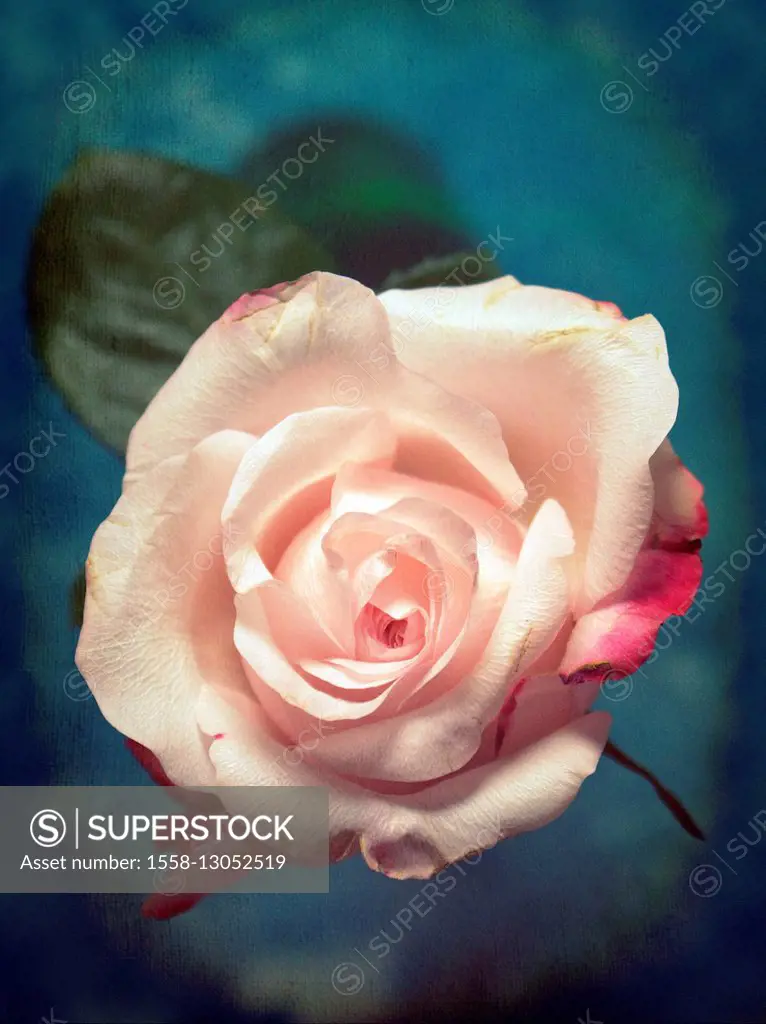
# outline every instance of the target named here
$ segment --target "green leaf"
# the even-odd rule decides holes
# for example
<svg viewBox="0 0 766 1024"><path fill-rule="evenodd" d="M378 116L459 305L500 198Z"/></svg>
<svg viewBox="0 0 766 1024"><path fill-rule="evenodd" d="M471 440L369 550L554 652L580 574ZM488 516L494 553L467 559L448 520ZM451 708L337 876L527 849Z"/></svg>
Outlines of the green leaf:
<svg viewBox="0 0 766 1024"><path fill-rule="evenodd" d="M195 339L241 294L298 277L313 270L334 270L332 257L300 228L283 218L278 203L267 209L255 199L251 185L157 157L123 151L95 150L84 151L50 196L35 233L28 272L29 313L37 354L70 408L99 439L124 454L129 432L153 396L181 361Z"/></svg>

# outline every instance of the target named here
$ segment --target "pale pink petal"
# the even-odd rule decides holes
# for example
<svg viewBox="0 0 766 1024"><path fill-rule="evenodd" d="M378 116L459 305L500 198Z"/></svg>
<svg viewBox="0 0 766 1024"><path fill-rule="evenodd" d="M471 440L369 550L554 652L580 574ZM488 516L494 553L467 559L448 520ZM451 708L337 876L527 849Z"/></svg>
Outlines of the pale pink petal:
<svg viewBox="0 0 766 1024"><path fill-rule="evenodd" d="M415 496L434 505L440 505L452 511L473 528L479 553L492 549L501 557L505 557L508 568L514 563L519 551L523 535L517 522L502 509L457 487L427 481L402 474L358 464L349 463L337 474L332 494L333 513L337 517L349 511L379 514L399 502Z"/></svg>
<svg viewBox="0 0 766 1024"><path fill-rule="evenodd" d="M391 465L396 452L396 437L385 414L364 409L356 410L327 407L289 416L252 445L238 468L223 509L223 523L241 538L229 551L227 561L231 582L239 594L267 580L292 541L328 507L334 476L346 461ZM319 602L327 598L318 592Z"/></svg>
<svg viewBox="0 0 766 1024"><path fill-rule="evenodd" d="M390 414L402 439L399 469L462 486L486 496L500 495L513 508L524 499L523 487L508 458L496 417L481 406L405 369L393 352L387 315L375 294L355 281L319 271L284 286L243 297L205 332L155 397L131 434L127 454L127 483L171 455L183 454L210 433L229 427L261 436L291 414L329 406L373 409Z"/></svg>
<svg viewBox="0 0 766 1024"><path fill-rule="evenodd" d="M562 508L552 501L546 501L534 519L522 547L513 582L490 641L474 671L447 692L413 710L403 711L394 721L368 722L318 741L311 758L343 774L389 781L426 781L454 773L468 763L480 745L483 731L499 713L512 685L555 638L570 610L570 591L563 562L574 552L572 532Z"/></svg>
<svg viewBox="0 0 766 1024"><path fill-rule="evenodd" d="M237 616L234 639L257 698L269 712L278 726L289 736L306 720L292 712L295 708L309 716L327 721L347 721L366 716L382 704L387 689L374 679L355 688L348 686L342 691L338 687L320 684L319 676L309 676L298 667L302 661L337 659L344 652L317 626L310 613L283 583L270 581L236 598Z"/></svg>
<svg viewBox="0 0 766 1024"><path fill-rule="evenodd" d="M496 756L502 757L510 755L538 741L564 727L587 712L599 693L598 682L586 683L580 686L566 686L558 674L528 676L519 682L514 689L506 714L503 719Z"/></svg>
<svg viewBox="0 0 766 1024"><path fill-rule="evenodd" d="M373 538L378 534L380 545L396 556L394 568L382 581L370 596L370 602L392 617L416 613L424 618L424 634L420 652L389 694L386 709L391 714L390 702L395 701L394 712L419 693L430 700L429 684L450 660L465 634L476 593L476 563L465 546L463 530L453 525L461 542L448 553L424 535L403 523L379 516L348 512L333 523L325 538L325 549L341 558L359 554L358 542L361 537Z"/></svg>
<svg viewBox="0 0 766 1024"><path fill-rule="evenodd" d="M355 690L371 682L376 685L392 683L413 665L414 658L419 651L403 660L367 661L340 658L331 658L321 661L305 659L300 662L300 667L303 671L340 689Z"/></svg>
<svg viewBox="0 0 766 1024"><path fill-rule="evenodd" d="M394 559L392 572L383 578L368 599L394 618L406 610L423 612L426 622L426 643L433 639L433 660L437 660L455 639L465 623L474 590L477 570L475 557L471 557L471 531L457 516L450 519L452 537L445 533L446 550L416 527L427 526L425 506L414 502L411 516L413 525L392 518L349 512L335 520L324 535L323 548L329 557L339 559L350 573L355 569L354 559L367 559L370 554L386 552ZM448 519L452 514L440 508L436 514ZM428 527L436 538L431 521Z"/></svg>
<svg viewBox="0 0 766 1024"><path fill-rule="evenodd" d="M428 595L424 582L429 573L438 572L444 575L443 562L432 542L406 525L376 517L348 514L333 523L325 538L329 552L334 553L345 537L355 538L364 528L372 542L398 555L396 565L371 597L386 612L427 613L428 621L423 640L399 672L392 672L390 660L378 660L378 672L360 672L360 667L344 659L342 650L315 620L315 611L279 581L266 582L237 597L237 621L234 637L255 693L285 736L292 736L312 719L331 721L343 727L363 717L373 717L412 691L428 675L457 635L468 613L473 582L469 564L462 567L453 599L445 603L439 595ZM405 594L407 604L395 603L396 597ZM409 564L418 571L409 579ZM457 574L458 568L450 563L450 574ZM324 670L316 663L326 662Z"/></svg>
<svg viewBox="0 0 766 1024"><path fill-rule="evenodd" d="M408 476L362 466L349 465L337 476L333 491L333 510L339 515L347 511L363 511L388 515L388 510L414 493L431 505L440 505L455 512L472 528L474 537L463 542L464 555L477 551L479 568L478 587L474 593L464 641L449 660L442 682L448 686L474 670L495 626L512 580L524 533L517 521L495 506L457 488L413 479ZM433 591L441 590L447 600L451 600L452 579L432 574L428 582ZM409 708L429 700L430 691L416 690L401 706Z"/></svg>
<svg viewBox="0 0 766 1024"><path fill-rule="evenodd" d="M467 565L467 574L471 579L475 576L477 567L476 546L476 537L473 529L463 518L447 506L426 500L418 494L417 488L413 488L411 495L391 505L385 510L384 518L411 528L416 533L427 538L444 551L452 564L459 566Z"/></svg>
<svg viewBox="0 0 766 1024"><path fill-rule="evenodd" d="M360 837L360 849L368 865L389 877L426 879L446 866L508 838L546 826L560 816L574 800L584 780L595 771L608 737L612 717L603 711L583 716L513 755L450 778L408 799L409 806L392 811L386 820L381 810Z"/></svg>
<svg viewBox="0 0 766 1024"><path fill-rule="evenodd" d="M200 687L206 682L237 691L247 687L232 640L234 625L234 596L225 572L224 553L227 542L219 515L236 468L253 440L248 434L226 431L206 439L183 458L164 464L125 491L110 516L97 530L89 552L84 622L75 658L106 719L124 734L154 752L173 783L212 781L205 741L196 726L195 704Z"/></svg>
<svg viewBox="0 0 766 1024"><path fill-rule="evenodd" d="M305 748L285 748L270 737L265 727L245 729L213 690L204 694L199 706L200 727L210 736L225 734L211 743L210 753L219 786L328 786L330 793L331 846L354 849L356 838L369 866L395 878L427 878L470 853L493 846L498 840L544 826L560 815L575 797L584 779L594 772L608 736L611 717L603 712L588 714L514 754L424 788L413 794L398 796L379 794L309 766L304 755L316 740L307 738Z"/></svg>
<svg viewBox="0 0 766 1024"><path fill-rule="evenodd" d="M381 297L391 320L394 338L407 336L397 349L402 362L449 389L483 404L500 420L507 449L528 491L531 511L545 497L555 497L567 511L582 549L578 555L582 585L575 606L579 615L624 584L649 527L652 511L652 483L648 461L673 425L677 408L677 387L669 369L663 330L652 316L625 321L600 304L578 296L549 289L522 286L511 278L466 287L385 292Z"/></svg>
<svg viewBox="0 0 766 1024"><path fill-rule="evenodd" d="M297 534L283 555L274 572L275 577L284 582L312 613L324 630L352 657L355 650L355 623L364 606L381 583L395 568L395 552L382 548L381 532L354 536L359 558L349 561L332 549L332 540L328 541L333 524L331 513L325 512Z"/></svg>
<svg viewBox="0 0 766 1024"><path fill-rule="evenodd" d="M337 403L332 387L341 375L353 372L356 357L371 345L388 347L388 326L379 302L370 290L346 278L318 272L287 284L239 298L194 344L177 370L160 390L132 432L126 458L129 479L171 455L184 454L205 436L225 428L244 430L257 436L266 432L290 414Z"/></svg>

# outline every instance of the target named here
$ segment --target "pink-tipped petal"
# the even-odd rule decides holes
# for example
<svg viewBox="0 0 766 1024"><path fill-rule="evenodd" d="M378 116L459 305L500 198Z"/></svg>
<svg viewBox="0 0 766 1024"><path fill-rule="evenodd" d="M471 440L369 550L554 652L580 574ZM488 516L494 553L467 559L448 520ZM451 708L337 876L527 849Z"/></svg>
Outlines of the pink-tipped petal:
<svg viewBox="0 0 766 1024"><path fill-rule="evenodd" d="M707 515L702 499L702 487L676 456L669 442L664 441L650 462L655 491L654 510L651 528L625 585L576 623L559 671L567 683L597 682L629 675L636 671L651 655L660 626L672 616L681 616L689 610L701 581L702 564L699 552L701 541L707 531Z"/></svg>
<svg viewBox="0 0 766 1024"><path fill-rule="evenodd" d="M148 919L160 921L169 920L191 910L205 897L205 893L187 893L169 894L155 893L148 897L142 905L142 916Z"/></svg>

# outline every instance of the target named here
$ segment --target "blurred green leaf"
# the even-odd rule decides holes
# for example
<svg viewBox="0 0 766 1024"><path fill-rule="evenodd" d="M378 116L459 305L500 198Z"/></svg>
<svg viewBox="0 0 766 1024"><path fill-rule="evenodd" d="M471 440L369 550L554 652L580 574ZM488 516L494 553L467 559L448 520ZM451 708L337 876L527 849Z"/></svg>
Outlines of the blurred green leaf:
<svg viewBox="0 0 766 1024"><path fill-rule="evenodd" d="M322 240L335 259L338 271L379 292L390 271L470 248L468 224L444 179L443 171L435 155L405 129L366 115L326 110L276 129L245 158L238 176L265 190L284 187L279 193L280 210ZM307 157L306 169L293 180L283 180L282 175L300 154L316 145L319 153Z"/></svg>
<svg viewBox="0 0 766 1024"><path fill-rule="evenodd" d="M277 204L267 210L253 197L253 186L164 159L132 152L85 150L51 194L35 232L28 273L29 313L36 351L70 408L98 438L123 454L130 430L156 392L179 364L195 339L241 294L298 277L312 270L334 270L332 257L303 230L283 218Z"/></svg>

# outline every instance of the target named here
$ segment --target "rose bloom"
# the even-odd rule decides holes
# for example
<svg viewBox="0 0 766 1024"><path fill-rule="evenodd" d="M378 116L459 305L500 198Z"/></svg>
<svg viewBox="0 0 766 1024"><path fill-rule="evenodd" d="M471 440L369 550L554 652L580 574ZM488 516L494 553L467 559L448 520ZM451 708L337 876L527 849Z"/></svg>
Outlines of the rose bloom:
<svg viewBox="0 0 766 1024"><path fill-rule="evenodd" d="M502 838L540 827L561 815L596 766L609 736L610 714L590 711L602 681L632 673L650 654L661 622L689 608L701 576L699 546L707 524L698 484L666 440L679 404L662 328L651 315L627 321L614 305L504 277L484 284L374 293L349 278L317 273L240 298L200 338L139 420L130 437L122 496L94 537L87 565L87 600L76 660L102 711L159 779L180 786L325 786L330 792L331 859L360 852L370 867L396 878L424 878Z"/></svg>

